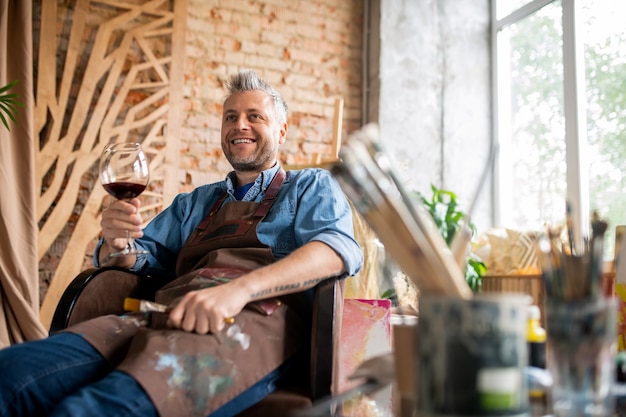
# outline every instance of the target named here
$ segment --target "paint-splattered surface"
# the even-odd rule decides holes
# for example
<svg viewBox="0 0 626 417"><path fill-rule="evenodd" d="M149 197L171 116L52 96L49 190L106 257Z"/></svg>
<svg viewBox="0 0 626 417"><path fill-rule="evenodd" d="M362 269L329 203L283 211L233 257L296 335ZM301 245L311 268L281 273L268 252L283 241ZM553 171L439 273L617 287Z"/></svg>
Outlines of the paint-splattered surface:
<svg viewBox="0 0 626 417"><path fill-rule="evenodd" d="M112 362L122 360L117 368L130 374L142 385L155 404L160 415L183 417L204 417L239 394L277 368L304 346L309 330L284 304L270 316L246 309L236 316L236 323L217 335L200 335L173 329L155 329L142 326L142 319L138 316L106 316L84 322L72 328L73 332L81 334Z"/></svg>
<svg viewBox="0 0 626 417"><path fill-rule="evenodd" d="M391 301L386 299L375 300L355 299L345 299L343 311L338 376L338 392L344 392L362 382L361 380L349 380L348 378L364 360L391 352L391 334L390 317ZM391 390L382 390L373 398L366 397L356 399L343 405L343 415L358 417L386 416L391 414Z"/></svg>

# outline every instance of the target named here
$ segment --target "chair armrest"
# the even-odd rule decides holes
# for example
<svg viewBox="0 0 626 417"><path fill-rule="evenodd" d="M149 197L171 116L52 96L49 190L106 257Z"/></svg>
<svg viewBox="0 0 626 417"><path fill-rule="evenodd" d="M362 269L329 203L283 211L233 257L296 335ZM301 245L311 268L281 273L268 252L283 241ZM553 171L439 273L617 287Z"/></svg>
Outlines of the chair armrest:
<svg viewBox="0 0 626 417"><path fill-rule="evenodd" d="M338 355L340 339L343 304L343 293L344 281L336 278L332 278L322 282L315 287L313 307L311 343L311 397L313 401L331 395L334 384L334 373L338 367Z"/></svg>
<svg viewBox="0 0 626 417"><path fill-rule="evenodd" d="M77 275L68 286L61 297L57 306L51 322L50 333L51 334L83 321L100 316L110 314L120 314L124 313L123 305L125 297L139 297L143 290L142 282L146 281L144 275L118 267L104 267L100 268L90 268Z"/></svg>

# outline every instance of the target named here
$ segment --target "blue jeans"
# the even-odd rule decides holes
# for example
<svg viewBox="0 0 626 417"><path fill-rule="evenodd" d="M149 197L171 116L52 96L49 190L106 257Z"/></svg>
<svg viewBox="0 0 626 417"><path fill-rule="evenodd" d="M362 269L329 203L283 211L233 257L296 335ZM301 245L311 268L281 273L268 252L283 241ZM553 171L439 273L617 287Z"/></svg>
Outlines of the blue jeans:
<svg viewBox="0 0 626 417"><path fill-rule="evenodd" d="M0 417L13 416L17 417L38 416L61 417L101 416L114 417L134 416L157 417L157 412L150 399L141 386L130 376L123 372L113 370L108 362L82 336L71 333L61 333L42 340L18 344L0 350ZM281 371L280 367L209 416L212 417L228 417L233 416L259 401L274 390Z"/></svg>

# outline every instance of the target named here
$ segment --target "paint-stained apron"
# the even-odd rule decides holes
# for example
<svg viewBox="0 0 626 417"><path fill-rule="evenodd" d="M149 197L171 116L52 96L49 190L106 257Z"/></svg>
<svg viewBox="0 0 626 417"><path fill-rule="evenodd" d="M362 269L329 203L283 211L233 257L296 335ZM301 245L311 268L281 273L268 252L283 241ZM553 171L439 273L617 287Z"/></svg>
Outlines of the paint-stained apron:
<svg viewBox="0 0 626 417"><path fill-rule="evenodd" d="M141 326L135 316L105 316L72 326L68 331L80 333L119 369L129 373L142 385L154 403L161 417L206 416L235 397L278 367L303 347L308 338L305 325L293 307L303 306L297 296L292 296L281 303L251 304L235 317L235 323L218 334L200 335L170 328L165 324L167 315L153 314L150 327ZM275 261L270 248L258 240L255 229L272 205L285 177L284 171L280 168L261 203L230 201L220 208L225 195L214 205L205 219L194 231L179 254L177 265L177 278L156 292L156 301L169 304L191 290L209 287Z"/></svg>

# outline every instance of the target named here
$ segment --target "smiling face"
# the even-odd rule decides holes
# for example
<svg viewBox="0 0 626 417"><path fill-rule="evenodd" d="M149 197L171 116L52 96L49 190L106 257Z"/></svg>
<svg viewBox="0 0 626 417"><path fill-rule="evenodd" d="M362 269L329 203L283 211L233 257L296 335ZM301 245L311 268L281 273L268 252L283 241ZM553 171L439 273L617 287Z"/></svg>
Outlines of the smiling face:
<svg viewBox="0 0 626 417"><path fill-rule="evenodd" d="M225 101L222 121L221 136L221 144L224 154L239 176L240 173L256 174L271 167L275 164L279 146L285 141L287 129L287 123L280 123L277 117L272 97L264 91L254 90L253 91L235 92Z"/></svg>

